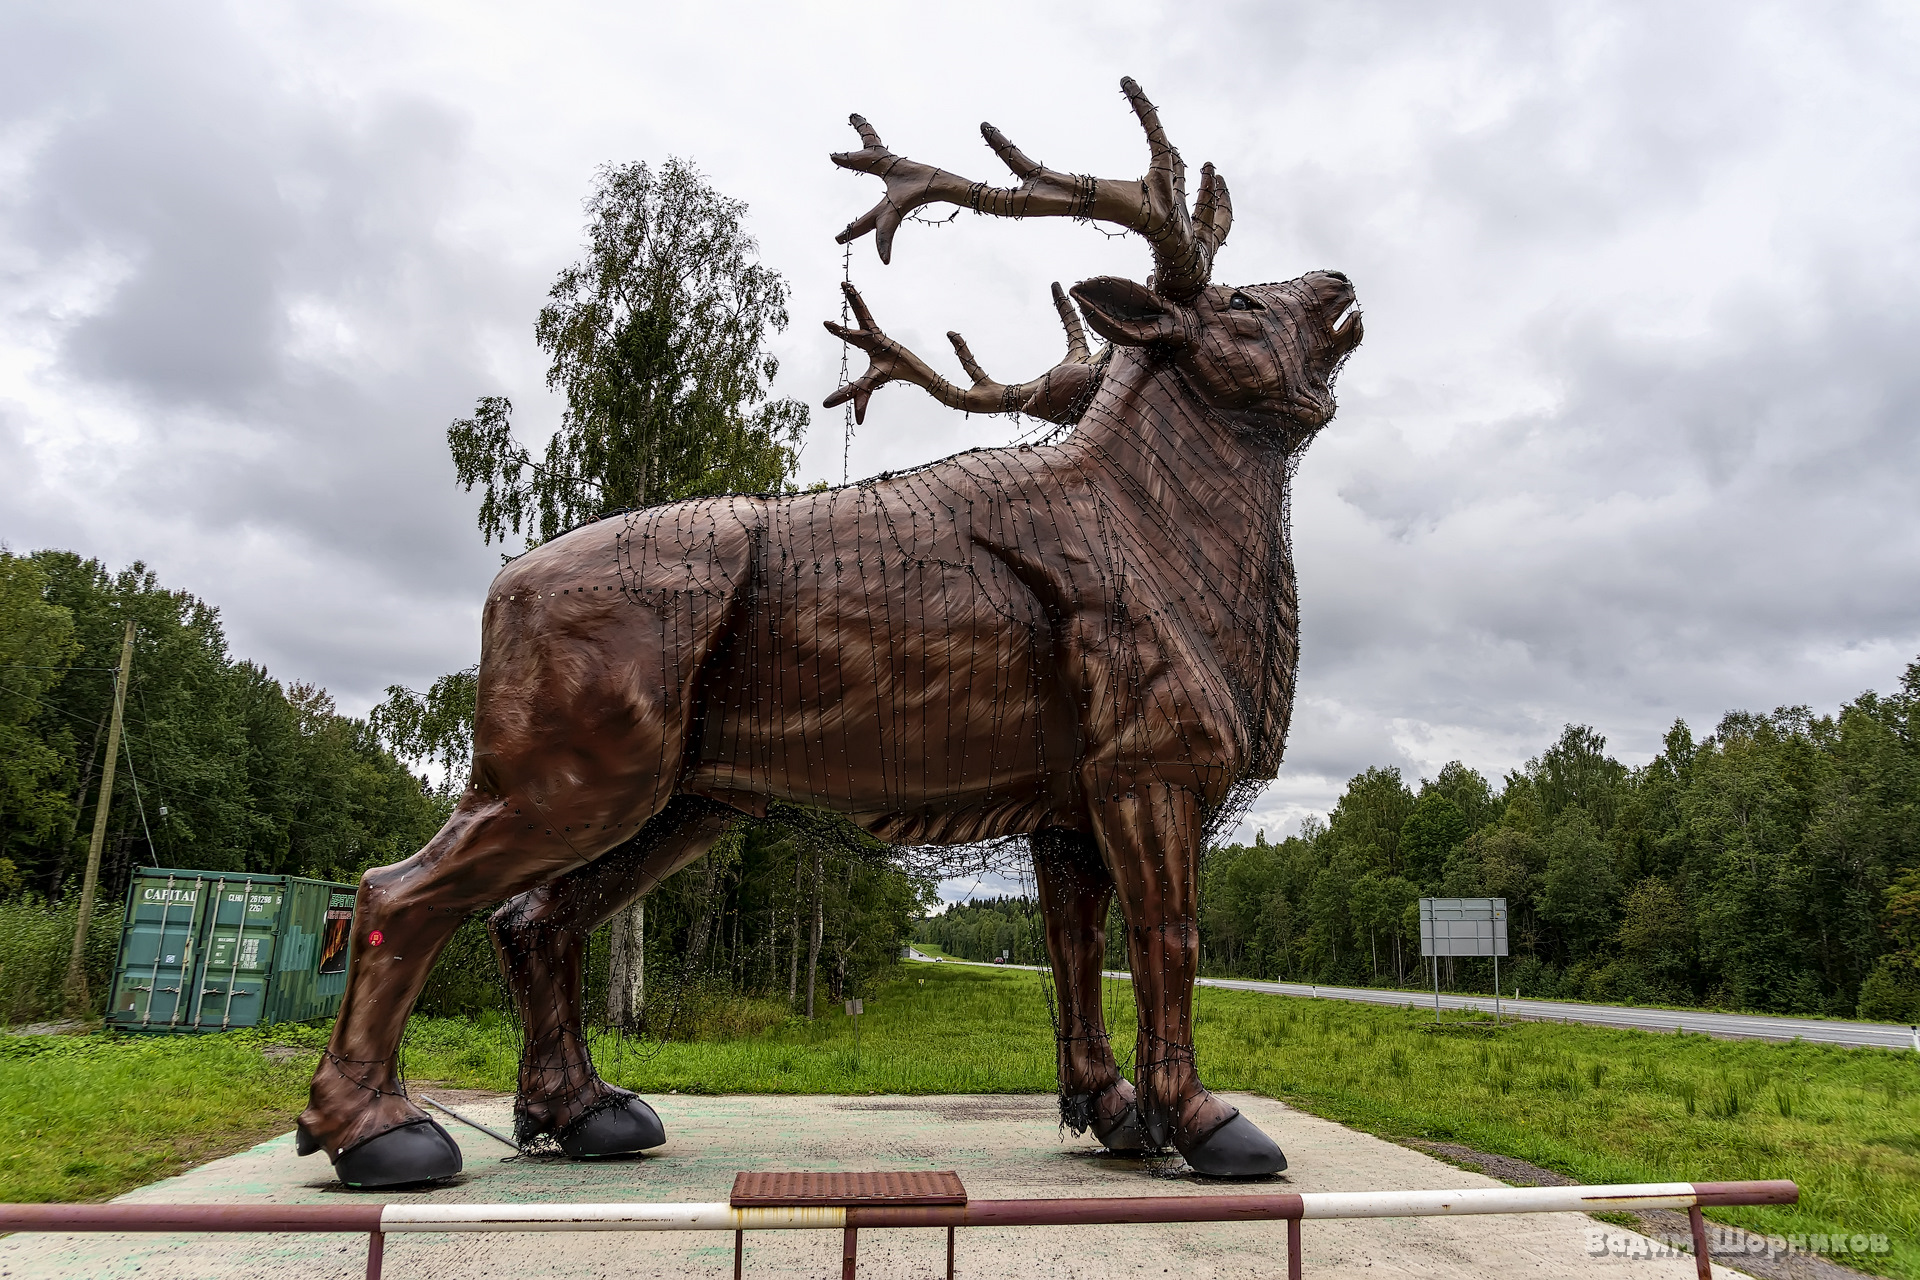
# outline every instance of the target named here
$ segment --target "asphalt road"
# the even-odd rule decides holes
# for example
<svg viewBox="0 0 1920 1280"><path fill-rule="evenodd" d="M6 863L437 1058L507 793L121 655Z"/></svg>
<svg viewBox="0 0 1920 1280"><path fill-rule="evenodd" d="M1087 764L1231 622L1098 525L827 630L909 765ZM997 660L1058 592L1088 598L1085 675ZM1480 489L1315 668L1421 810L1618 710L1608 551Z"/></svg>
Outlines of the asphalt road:
<svg viewBox="0 0 1920 1280"><path fill-rule="evenodd" d="M1636 1008L1531 999L1501 999L1498 1012L1506 1016L1658 1031L1687 1031L1725 1038L1754 1038L1780 1041L1801 1040L1845 1046L1920 1050L1920 1032L1896 1025L1822 1019L1653 1008ZM1324 998L1431 1009L1435 1001L1432 993L1338 987L1238 979L1200 978L1199 985L1308 998ZM1438 999L1442 1010L1474 1010L1494 1015L1495 1003L1492 997L1442 993ZM982 967L1039 969L1035 966L983 965L978 962L940 961ZM1110 971L1106 976L1127 980L1126 972ZM909 959L932 960L911 949Z"/></svg>

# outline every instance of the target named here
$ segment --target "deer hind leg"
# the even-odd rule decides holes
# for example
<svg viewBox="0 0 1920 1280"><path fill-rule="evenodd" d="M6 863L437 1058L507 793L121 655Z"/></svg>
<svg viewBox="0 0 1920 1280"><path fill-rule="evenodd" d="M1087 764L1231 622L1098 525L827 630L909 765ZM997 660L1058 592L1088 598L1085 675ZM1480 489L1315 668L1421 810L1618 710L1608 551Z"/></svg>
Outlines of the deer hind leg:
<svg viewBox="0 0 1920 1280"><path fill-rule="evenodd" d="M1199 796L1183 788L1144 783L1128 791L1094 800L1089 807L1102 852L1115 883L1128 931L1129 955L1139 1023L1135 1070L1142 1124L1149 1142L1158 1147L1171 1141L1196 1172L1209 1176L1240 1177L1271 1175L1287 1167L1283 1153L1256 1125L1205 1089L1198 1076L1192 1029L1192 1000L1199 956L1197 913L1198 870L1203 831Z"/></svg>
<svg viewBox="0 0 1920 1280"><path fill-rule="evenodd" d="M583 965L588 937L611 917L709 849L737 814L716 804L680 796L647 823L633 841L554 881L524 892L501 907L488 922L495 950L526 1034L515 1106L515 1138L522 1144L551 1133L568 1155L581 1158L628 1154L663 1144L665 1128L649 1105L633 1093L604 1083L594 1069L583 1035Z"/></svg>
<svg viewBox="0 0 1920 1280"><path fill-rule="evenodd" d="M1059 1021L1056 1033L1062 1122L1078 1135L1091 1128L1103 1145L1114 1152L1136 1152L1145 1146L1132 1085L1121 1075L1110 1045L1102 1001L1106 919L1115 884L1100 860L1098 846L1089 835L1048 829L1030 837L1049 956L1057 992Z"/></svg>

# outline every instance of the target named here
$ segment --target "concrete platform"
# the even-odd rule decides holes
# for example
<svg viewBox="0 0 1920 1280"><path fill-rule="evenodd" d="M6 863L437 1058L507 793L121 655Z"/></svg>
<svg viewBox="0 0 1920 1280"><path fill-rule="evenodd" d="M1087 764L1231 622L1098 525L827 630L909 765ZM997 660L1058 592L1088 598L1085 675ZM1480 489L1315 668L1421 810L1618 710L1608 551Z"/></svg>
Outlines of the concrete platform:
<svg viewBox="0 0 1920 1280"><path fill-rule="evenodd" d="M1094 1143L1061 1132L1053 1096L823 1097L668 1097L653 1099L671 1135L668 1145L640 1160L590 1163L531 1161L462 1125L450 1125L466 1152L466 1172L456 1184L387 1200L498 1202L716 1201L726 1199L736 1171L756 1169L954 1169L974 1198L1232 1194L1249 1189L1103 1155ZM1589 1238L1600 1225L1580 1214L1310 1223L1304 1225L1305 1274L1310 1277L1594 1277L1598 1280L1682 1280L1695 1274L1691 1258L1589 1257ZM1266 1277L1286 1274L1283 1224L1195 1224L1089 1228L963 1229L958 1235L957 1274L963 1280L1119 1277ZM168 1280L245 1276L332 1280L363 1276L364 1236L61 1236L20 1234L0 1240L0 1277ZM732 1239L724 1233L612 1233L388 1236L385 1275L392 1280L478 1280L483 1277L725 1277L731 1275ZM1283 1144L1293 1167L1271 1186L1308 1191L1498 1186L1494 1180L1258 1097L1230 1094L1232 1101ZM122 1202L321 1203L351 1195L332 1181L323 1156L297 1159L290 1134L122 1197ZM840 1233L780 1231L747 1236L747 1276L838 1276ZM859 1274L875 1280L943 1275L944 1232L862 1231ZM510 1100L436 1095L485 1124L510 1126Z"/></svg>

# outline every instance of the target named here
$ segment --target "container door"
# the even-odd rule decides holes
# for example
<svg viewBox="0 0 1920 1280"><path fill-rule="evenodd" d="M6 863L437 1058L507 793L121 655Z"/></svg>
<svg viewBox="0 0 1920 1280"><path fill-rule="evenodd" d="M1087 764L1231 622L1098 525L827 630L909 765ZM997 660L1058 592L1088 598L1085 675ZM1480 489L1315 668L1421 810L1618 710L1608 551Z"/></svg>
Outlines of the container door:
<svg viewBox="0 0 1920 1280"><path fill-rule="evenodd" d="M258 1025L263 1017L284 889L283 877L228 876L216 880L198 986L194 994L193 1027L209 1030Z"/></svg>
<svg viewBox="0 0 1920 1280"><path fill-rule="evenodd" d="M142 869L132 883L123 944L108 1015L108 1025L121 1030L162 1031L189 1024L194 972L197 966L210 886L195 873L162 872Z"/></svg>
<svg viewBox="0 0 1920 1280"><path fill-rule="evenodd" d="M266 1017L266 1022L302 1021L318 1016L314 991L322 921L326 906L328 886L324 883L293 876L287 882Z"/></svg>

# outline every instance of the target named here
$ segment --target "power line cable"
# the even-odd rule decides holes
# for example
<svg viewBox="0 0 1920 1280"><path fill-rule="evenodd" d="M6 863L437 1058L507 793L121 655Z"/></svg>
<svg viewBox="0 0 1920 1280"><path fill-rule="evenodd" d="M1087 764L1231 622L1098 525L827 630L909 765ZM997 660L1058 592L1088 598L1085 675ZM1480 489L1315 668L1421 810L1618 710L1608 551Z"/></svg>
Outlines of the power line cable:
<svg viewBox="0 0 1920 1280"><path fill-rule="evenodd" d="M136 802L136 806L149 847L150 866L158 867L157 851L148 822L131 752L130 735L123 732L121 736L123 749L126 758L129 778ZM113 680L117 690L118 682L117 671Z"/></svg>

